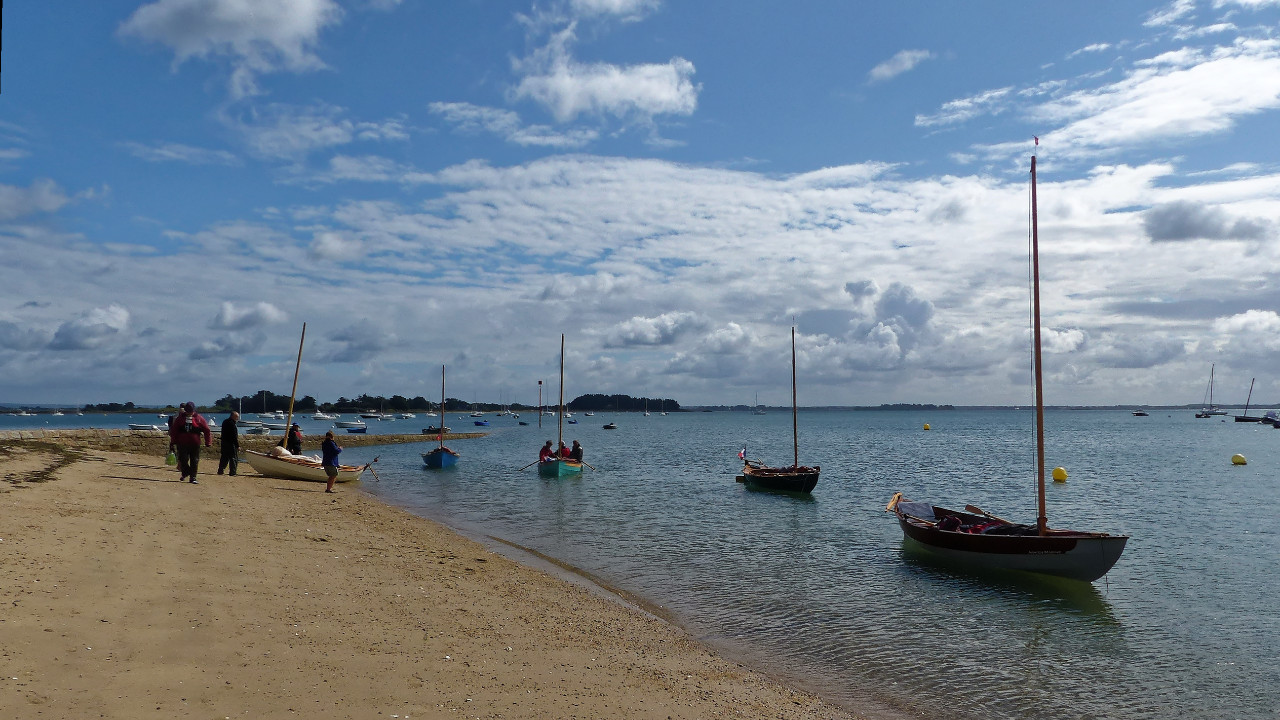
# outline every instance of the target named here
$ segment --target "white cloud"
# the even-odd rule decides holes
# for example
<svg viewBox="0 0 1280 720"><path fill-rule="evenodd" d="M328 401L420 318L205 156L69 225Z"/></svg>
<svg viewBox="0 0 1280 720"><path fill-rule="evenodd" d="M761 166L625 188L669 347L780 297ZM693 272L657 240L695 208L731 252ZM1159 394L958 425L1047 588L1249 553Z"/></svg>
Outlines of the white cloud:
<svg viewBox="0 0 1280 720"><path fill-rule="evenodd" d="M1172 25L1195 11L1195 0L1174 0L1163 8L1152 12L1144 24L1150 27Z"/></svg>
<svg viewBox="0 0 1280 720"><path fill-rule="evenodd" d="M193 165L223 165L232 166L241 164L240 158L228 151L200 148L178 143L158 143L150 145L136 142L124 142L123 147L136 157L149 162L176 162Z"/></svg>
<svg viewBox="0 0 1280 720"><path fill-rule="evenodd" d="M238 98L259 93L255 80L259 74L287 70L296 72L320 69L325 65L314 53L321 30L340 21L343 12L334 0L158 0L136 10L119 28L119 34L164 44L174 51L176 65L191 58L230 57L234 68L230 82L232 96Z"/></svg>
<svg viewBox="0 0 1280 720"><path fill-rule="evenodd" d="M240 118L224 117L223 122L242 135L252 153L260 157L283 159L300 159L315 151L346 145L360 141L401 141L409 138L402 119L388 119L380 122L356 121L344 117L346 109L327 105L304 107L281 104L272 104L262 109L250 111Z"/></svg>
<svg viewBox="0 0 1280 720"><path fill-rule="evenodd" d="M525 146L564 148L577 148L583 146L598 138L599 132L588 129L574 129L562 132L543 125L523 126L518 114L512 111L458 102L432 102L429 107L431 112L440 116L463 132L474 133L485 132L494 134L514 144Z"/></svg>
<svg viewBox="0 0 1280 720"><path fill-rule="evenodd" d="M695 73L694 64L678 56L663 64L643 64L620 66L607 63L581 63L571 57L568 47L574 42L574 25L554 35L548 45L525 60L516 63L516 69L523 77L511 93L512 100L529 99L543 106L560 122L569 122L580 115L607 116L650 124L656 115L690 115L696 110L699 87L690 80Z"/></svg>
<svg viewBox="0 0 1280 720"><path fill-rule="evenodd" d="M931 51L923 50L901 50L891 58L875 66L868 74L869 82L878 82L890 79L913 69L922 62L936 57Z"/></svg>
<svg viewBox="0 0 1280 720"><path fill-rule="evenodd" d="M59 326L49 346L53 350L75 350L96 349L119 337L128 326L130 315L126 308L113 304L105 308L95 308Z"/></svg>
<svg viewBox="0 0 1280 720"><path fill-rule="evenodd" d="M691 311L666 313L655 317L633 317L606 331L603 346L607 348L640 345L654 346L671 344L682 334L701 330L705 325L705 320Z"/></svg>
<svg viewBox="0 0 1280 720"><path fill-rule="evenodd" d="M1090 53L1096 53L1106 51L1113 46L1109 43L1094 43L1078 49L1068 54L1065 58L1070 59L1083 54Z"/></svg>
<svg viewBox="0 0 1280 720"><path fill-rule="evenodd" d="M1013 91L1012 86L987 91L965 98L956 99L945 103L938 112L931 115L916 115L915 126L926 127L959 123L980 115L997 114L1005 109L1007 100Z"/></svg>
<svg viewBox="0 0 1280 720"><path fill-rule="evenodd" d="M66 205L70 200L56 183L49 179L35 180L28 188L0 184L0 221L14 220L31 214L54 212Z"/></svg>
<svg viewBox="0 0 1280 720"><path fill-rule="evenodd" d="M237 307L233 302L223 302L216 316L210 323L209 327L214 329L229 330L243 330L281 322L287 319L287 314L269 302L260 302L244 307Z"/></svg>
<svg viewBox="0 0 1280 720"><path fill-rule="evenodd" d="M1121 81L1098 88L1078 91L1040 106L1033 113L1033 120L1067 124L1047 135L1060 147L1104 149L1219 133L1231 128L1240 118L1280 107L1280 45L1269 40L1218 48L1207 55L1189 51L1165 54L1142 63Z"/></svg>

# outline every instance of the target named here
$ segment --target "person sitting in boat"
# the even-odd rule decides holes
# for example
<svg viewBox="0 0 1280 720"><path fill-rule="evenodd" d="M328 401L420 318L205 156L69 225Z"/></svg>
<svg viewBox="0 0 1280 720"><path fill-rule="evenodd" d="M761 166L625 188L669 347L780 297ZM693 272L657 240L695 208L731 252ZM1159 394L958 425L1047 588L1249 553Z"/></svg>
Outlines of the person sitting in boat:
<svg viewBox="0 0 1280 720"><path fill-rule="evenodd" d="M557 456L561 459L570 459L570 451L568 447L560 440L559 445L557 452Z"/></svg>
<svg viewBox="0 0 1280 720"><path fill-rule="evenodd" d="M288 433L286 447L291 454L298 455L302 454L302 433L298 423L293 423Z"/></svg>
<svg viewBox="0 0 1280 720"><path fill-rule="evenodd" d="M572 443L572 447L569 454L570 459L581 463L583 459L583 449L578 440L574 440Z"/></svg>
<svg viewBox="0 0 1280 720"><path fill-rule="evenodd" d="M539 462L544 462L555 459L556 455L552 445L552 441L548 440L542 448L539 455Z"/></svg>

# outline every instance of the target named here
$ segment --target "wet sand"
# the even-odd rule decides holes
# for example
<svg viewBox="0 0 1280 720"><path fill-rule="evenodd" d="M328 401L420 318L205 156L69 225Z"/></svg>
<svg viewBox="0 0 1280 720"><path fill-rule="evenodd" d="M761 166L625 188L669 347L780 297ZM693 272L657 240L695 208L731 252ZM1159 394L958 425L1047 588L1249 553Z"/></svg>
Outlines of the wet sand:
<svg viewBox="0 0 1280 720"><path fill-rule="evenodd" d="M77 458L52 446L8 445L2 458L5 481L0 487L0 717L11 718L394 718L850 718L846 712L718 656L676 627L633 606L498 555L444 527L387 506L346 485L327 496L321 484L261 478L245 465L240 477L215 476L216 461L202 460L200 485L185 484L157 456L89 450Z"/></svg>

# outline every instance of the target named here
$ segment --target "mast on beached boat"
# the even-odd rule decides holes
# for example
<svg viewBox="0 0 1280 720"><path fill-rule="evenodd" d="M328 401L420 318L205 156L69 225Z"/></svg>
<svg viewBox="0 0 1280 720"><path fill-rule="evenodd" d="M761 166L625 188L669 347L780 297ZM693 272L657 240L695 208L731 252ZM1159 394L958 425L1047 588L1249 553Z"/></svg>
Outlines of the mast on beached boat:
<svg viewBox="0 0 1280 720"><path fill-rule="evenodd" d="M796 384L795 326L791 330L791 352L793 419L793 465L785 468L771 468L758 461L747 460L743 451L744 473L736 478L750 489L800 493L811 493L819 479L820 466L800 466L798 458L798 410Z"/></svg>
<svg viewBox="0 0 1280 720"><path fill-rule="evenodd" d="M558 477L582 474L583 462L562 458L557 455L556 459L538 462L539 475L550 477ZM565 337L562 333L561 339L560 358L560 379L558 413L557 443L556 447L557 453L563 444L563 427L565 414L564 397L564 351Z"/></svg>
<svg viewBox="0 0 1280 720"><path fill-rule="evenodd" d="M1031 243L1033 350L1036 406L1037 518L1035 527L1016 524L990 514L973 505L966 505L963 512L921 502L912 502L896 492L885 509L896 514L906 539L938 555L984 568L1030 571L1090 582L1103 576L1113 567L1123 552L1128 536L1104 533L1049 529L1047 521L1045 483L1044 415L1038 246L1038 220L1036 186L1036 158L1031 158Z"/></svg>

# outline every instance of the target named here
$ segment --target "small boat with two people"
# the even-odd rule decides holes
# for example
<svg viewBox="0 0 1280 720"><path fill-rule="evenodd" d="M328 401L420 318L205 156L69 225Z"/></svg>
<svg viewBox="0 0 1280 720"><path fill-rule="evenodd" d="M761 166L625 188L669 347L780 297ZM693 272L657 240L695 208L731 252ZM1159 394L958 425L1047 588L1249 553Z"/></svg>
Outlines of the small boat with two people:
<svg viewBox="0 0 1280 720"><path fill-rule="evenodd" d="M563 477L579 475L583 472L583 463L572 459L556 457L551 459L541 460L537 463L540 477ZM558 443L556 447L563 447L563 427L566 416L571 418L571 414L565 411L564 400L564 334L561 338L560 367L560 381L558 415Z"/></svg>

